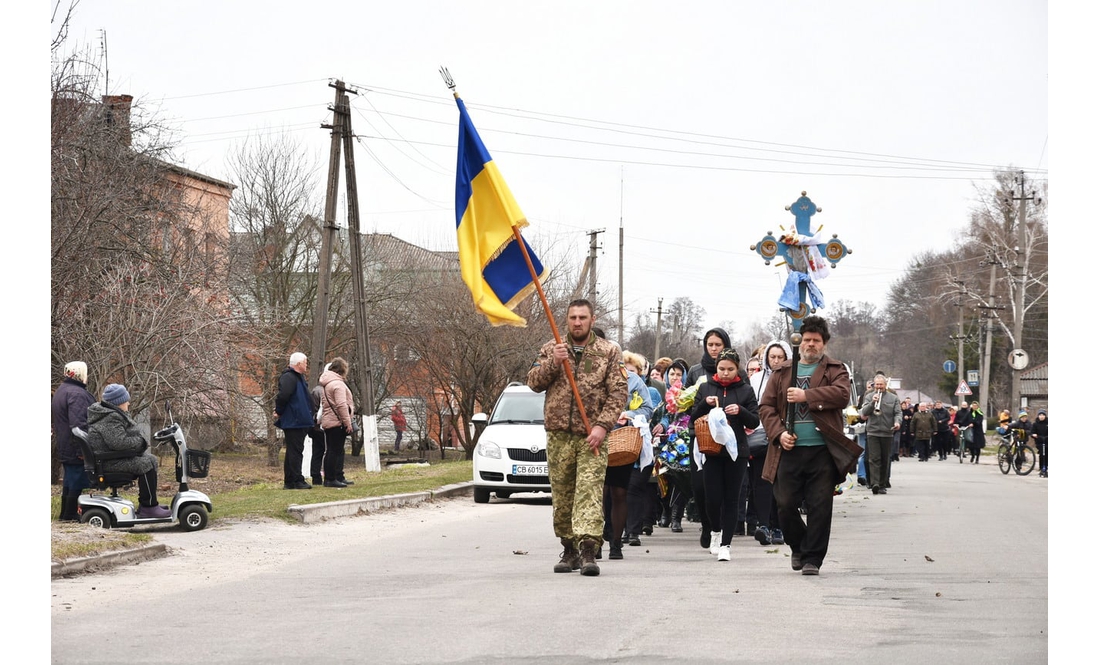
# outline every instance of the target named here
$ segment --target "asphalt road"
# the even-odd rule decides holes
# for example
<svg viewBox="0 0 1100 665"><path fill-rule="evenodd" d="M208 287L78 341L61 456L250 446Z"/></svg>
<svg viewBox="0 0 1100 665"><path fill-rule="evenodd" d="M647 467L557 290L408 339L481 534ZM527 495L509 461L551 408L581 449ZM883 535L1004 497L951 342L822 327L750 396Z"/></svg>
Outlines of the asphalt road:
<svg viewBox="0 0 1100 665"><path fill-rule="evenodd" d="M1048 662L1047 480L1001 474L988 456L981 465L906 460L895 466L890 494L878 497L857 486L836 499L831 547L820 577L805 577L789 569L788 547L763 547L748 537L734 539L732 562L718 562L698 545L698 525L686 522L682 535L659 529L639 547L626 547L624 561L602 560L600 577L552 573L560 547L552 534L550 501L533 494L476 506L469 497L311 525L240 523L193 533L158 531L154 539L171 547L171 556L101 573L57 579L51 583L52 663L584 663L588 662L695 663L1029 663Z"/></svg>

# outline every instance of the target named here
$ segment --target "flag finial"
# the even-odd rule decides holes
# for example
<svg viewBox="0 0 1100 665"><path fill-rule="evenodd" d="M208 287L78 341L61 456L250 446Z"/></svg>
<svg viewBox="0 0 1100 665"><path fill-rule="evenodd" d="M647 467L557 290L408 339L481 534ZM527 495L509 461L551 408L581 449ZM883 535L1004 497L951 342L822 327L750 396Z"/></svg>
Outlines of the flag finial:
<svg viewBox="0 0 1100 665"><path fill-rule="evenodd" d="M458 94L456 90L456 83L446 67L440 66L439 72L445 83L454 95L458 99Z"/></svg>

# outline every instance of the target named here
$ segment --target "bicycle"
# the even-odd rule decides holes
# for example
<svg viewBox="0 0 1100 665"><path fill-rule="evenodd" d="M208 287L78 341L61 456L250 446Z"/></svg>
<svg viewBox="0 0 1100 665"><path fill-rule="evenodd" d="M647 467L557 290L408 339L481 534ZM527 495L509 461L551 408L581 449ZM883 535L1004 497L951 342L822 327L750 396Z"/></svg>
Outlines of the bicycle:
<svg viewBox="0 0 1100 665"><path fill-rule="evenodd" d="M1024 431L1020 429L1014 429L1002 435L1002 442L998 448L997 456L999 468L1005 476L1013 469L1017 475L1026 476L1034 469L1036 462L1036 455L1034 450L1027 445Z"/></svg>

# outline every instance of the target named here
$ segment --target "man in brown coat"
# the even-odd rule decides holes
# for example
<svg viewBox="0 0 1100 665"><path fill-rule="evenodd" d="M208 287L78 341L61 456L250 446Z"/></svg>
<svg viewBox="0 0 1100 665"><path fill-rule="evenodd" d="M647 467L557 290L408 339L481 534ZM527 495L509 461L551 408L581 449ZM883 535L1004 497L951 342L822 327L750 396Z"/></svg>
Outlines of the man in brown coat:
<svg viewBox="0 0 1100 665"><path fill-rule="evenodd" d="M627 376L619 346L593 334L594 311L590 302L582 299L571 302L567 311L568 335L562 343L547 342L541 349L527 376L527 385L536 392L545 391L544 424L547 434L547 455L553 502L553 527L564 548L560 561L554 567L554 572L570 572L579 568L583 575L594 576L600 573L594 557L602 545L604 527L603 490L607 461L606 437L627 405ZM572 371L591 429L586 431L566 371Z"/></svg>
<svg viewBox="0 0 1100 665"><path fill-rule="evenodd" d="M844 364L828 357L823 353L830 337L827 324L820 316L809 316L802 324L799 364L793 384L791 361L786 362L771 378L762 396L759 410L769 444L762 477L773 484L780 527L791 550L791 567L805 575L817 575L827 552L830 535L834 489L856 465L862 449L845 436L843 411L850 401L850 377ZM792 431L787 428L788 403L794 406ZM806 522L798 512L804 501L806 508Z"/></svg>

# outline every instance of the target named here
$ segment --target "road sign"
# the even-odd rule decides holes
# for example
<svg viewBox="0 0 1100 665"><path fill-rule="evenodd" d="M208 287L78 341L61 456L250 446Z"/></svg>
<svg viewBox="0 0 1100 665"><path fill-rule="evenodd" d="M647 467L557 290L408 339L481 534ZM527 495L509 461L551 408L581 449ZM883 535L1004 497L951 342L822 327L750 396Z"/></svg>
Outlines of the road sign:
<svg viewBox="0 0 1100 665"><path fill-rule="evenodd" d="M967 395L971 395L973 394L966 382L960 382L954 394L957 396Z"/></svg>
<svg viewBox="0 0 1100 665"><path fill-rule="evenodd" d="M1022 349L1015 349L1009 353L1009 363L1012 368L1016 370L1023 370L1028 366L1029 362L1028 354Z"/></svg>
<svg viewBox="0 0 1100 665"><path fill-rule="evenodd" d="M967 370L967 384L970 386L978 386L980 382L979 374L978 370Z"/></svg>
<svg viewBox="0 0 1100 665"><path fill-rule="evenodd" d="M946 360L943 364L943 369L945 373L953 373L957 370L957 365L955 361L950 360Z"/></svg>

